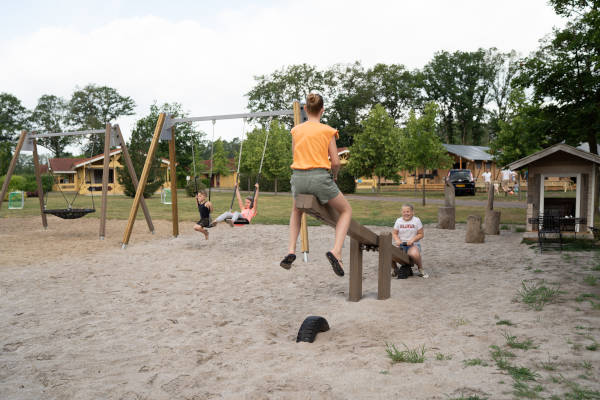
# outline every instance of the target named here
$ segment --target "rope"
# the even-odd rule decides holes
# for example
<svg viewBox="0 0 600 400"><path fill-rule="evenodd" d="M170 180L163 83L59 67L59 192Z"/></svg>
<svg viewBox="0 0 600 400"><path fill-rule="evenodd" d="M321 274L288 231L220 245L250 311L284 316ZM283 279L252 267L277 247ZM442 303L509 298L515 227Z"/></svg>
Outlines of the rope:
<svg viewBox="0 0 600 400"><path fill-rule="evenodd" d="M68 206L69 209L71 209L73 205L79 194L82 183L81 182L79 186L77 189L74 197L70 204ZM94 191L95 190L91 190L92 203L92 207L95 211L94 195L93 193ZM90 158L92 158L94 149L95 143L93 140L92 142ZM85 167L84 165L83 181L85 182ZM108 154L109 160L110 163L110 149ZM107 157L107 154L103 156Z"/></svg>
<svg viewBox="0 0 600 400"><path fill-rule="evenodd" d="M230 212L232 211L234 202L236 196L236 192L239 186L239 177L241 161L243 146L245 135L246 121L248 120L245 118L243 118L243 122L242 137L241 135L242 140L240 145L240 149L238 157L238 163L236 175L236 181L234 187L232 198L229 211Z"/></svg>
<svg viewBox="0 0 600 400"><path fill-rule="evenodd" d="M270 129L267 128L266 132L266 136L260 163L259 170L256 181L256 183L260 183L259 182L261 175L264 158L267 146ZM254 192L251 207L253 207L254 203L254 198L256 194L257 189L255 185Z"/></svg>
<svg viewBox="0 0 600 400"><path fill-rule="evenodd" d="M196 137L194 137L192 145L193 166L193 170L195 187L195 192L196 196L198 194L197 177L196 169L195 156L195 149Z"/></svg>
<svg viewBox="0 0 600 400"><path fill-rule="evenodd" d="M209 202L211 198L212 179L213 173L213 167L214 147L214 140L215 128L216 120L212 120L212 125L213 123L212 130L211 153L210 161L210 165L209 186Z"/></svg>

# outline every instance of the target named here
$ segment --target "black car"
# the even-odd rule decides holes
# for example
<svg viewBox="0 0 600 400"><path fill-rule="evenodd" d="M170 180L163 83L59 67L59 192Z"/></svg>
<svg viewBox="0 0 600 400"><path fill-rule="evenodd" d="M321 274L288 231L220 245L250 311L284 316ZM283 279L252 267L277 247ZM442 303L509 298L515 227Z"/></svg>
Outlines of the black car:
<svg viewBox="0 0 600 400"><path fill-rule="evenodd" d="M452 183L455 188L455 194L457 195L462 194L475 195L476 190L474 181L472 173L470 169L451 169L448 173L447 180Z"/></svg>

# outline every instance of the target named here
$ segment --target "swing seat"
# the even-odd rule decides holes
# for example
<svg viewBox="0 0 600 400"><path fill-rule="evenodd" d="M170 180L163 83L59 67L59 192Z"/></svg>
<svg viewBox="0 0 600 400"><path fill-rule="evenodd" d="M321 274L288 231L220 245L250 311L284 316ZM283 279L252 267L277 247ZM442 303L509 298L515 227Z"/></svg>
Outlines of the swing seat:
<svg viewBox="0 0 600 400"><path fill-rule="evenodd" d="M88 214L97 211L94 209L85 208L87 209L51 209L43 210L44 214L49 214L54 215L62 219L77 219L82 217Z"/></svg>
<svg viewBox="0 0 600 400"><path fill-rule="evenodd" d="M250 224L250 221L242 217L240 217L233 223L236 225L246 225ZM231 221L231 218L227 218L226 221Z"/></svg>

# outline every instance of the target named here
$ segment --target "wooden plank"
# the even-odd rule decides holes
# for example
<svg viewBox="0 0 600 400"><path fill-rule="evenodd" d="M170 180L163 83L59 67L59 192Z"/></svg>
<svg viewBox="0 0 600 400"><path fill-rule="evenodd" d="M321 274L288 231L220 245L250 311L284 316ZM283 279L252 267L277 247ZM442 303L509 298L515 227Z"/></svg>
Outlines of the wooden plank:
<svg viewBox="0 0 600 400"><path fill-rule="evenodd" d="M0 208L1 210L2 203L7 192L10 181L16 167L17 161L27 135L27 131L23 130L20 136L8 169L2 188L0 192Z"/></svg>
<svg viewBox="0 0 600 400"><path fill-rule="evenodd" d="M127 146L121 132L119 125L116 125L115 128L116 128L119 141L125 163L133 183L134 189L138 190L137 189L139 183L137 177L137 175L133 166ZM150 214L144 197L142 195L141 202L141 206L150 232L154 233L154 228Z"/></svg>
<svg viewBox="0 0 600 400"><path fill-rule="evenodd" d="M392 233L384 233L379 236L379 252L378 275L378 292L377 296L378 300L384 300L390 298L391 288L391 277L392 255Z"/></svg>
<svg viewBox="0 0 600 400"><path fill-rule="evenodd" d="M350 264L349 287L349 301L358 302L362 297L362 292L363 252L358 241L352 238L350 240Z"/></svg>
<svg viewBox="0 0 600 400"><path fill-rule="evenodd" d="M178 216L177 189L176 166L176 159L175 136L175 128L174 125L171 129L171 140L169 140L170 178L171 189L172 211L172 218L173 236L177 237L179 233Z"/></svg>
<svg viewBox="0 0 600 400"><path fill-rule="evenodd" d="M126 228L124 234L122 245L124 249L129 242L137 213L144 190L147 183L152 161L154 157L159 140L161 131L165 120L165 113L160 113L159 116L147 156L140 180L132 206Z"/></svg>
<svg viewBox="0 0 600 400"><path fill-rule="evenodd" d="M107 122L105 129L104 159L103 164L102 189L102 203L100 222L99 236L102 241L105 237L106 224L107 210L107 203L108 181L109 176L110 154L110 144L111 124ZM113 179L115 179L115 175L113 172Z"/></svg>
<svg viewBox="0 0 600 400"><path fill-rule="evenodd" d="M37 141L33 138L33 157L34 169L36 180L40 210L43 228L47 230L47 217L44 211L44 195L41 177L40 170L39 158L37 148Z"/></svg>
<svg viewBox="0 0 600 400"><path fill-rule="evenodd" d="M335 227L339 216L336 210L327 204L322 206L314 195L301 194L296 197L296 207L306 213L318 219L329 226ZM352 219L348 231L347 235L352 238L356 239L359 243L374 246L378 246L378 236L374 232ZM410 264L410 260L407 254L399 248L392 246L391 253L394 261L404 264Z"/></svg>

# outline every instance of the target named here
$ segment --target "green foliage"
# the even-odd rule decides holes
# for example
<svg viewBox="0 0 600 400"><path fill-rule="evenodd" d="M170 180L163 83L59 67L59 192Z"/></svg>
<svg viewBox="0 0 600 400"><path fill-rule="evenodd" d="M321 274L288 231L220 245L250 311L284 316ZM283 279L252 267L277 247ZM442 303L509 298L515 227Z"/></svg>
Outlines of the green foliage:
<svg viewBox="0 0 600 400"><path fill-rule="evenodd" d="M351 158L346 168L356 176L378 176L377 186L379 192L380 189L380 178L385 178L392 179L397 175L400 165L400 154L398 144L400 139L399 130L395 125L394 120L389 116L384 107L378 104L372 109L364 123L364 127L363 131L355 136L353 144L350 149Z"/></svg>
<svg viewBox="0 0 600 400"><path fill-rule="evenodd" d="M590 286L596 286L597 284L598 278L592 275L589 275L584 278L584 283Z"/></svg>
<svg viewBox="0 0 600 400"><path fill-rule="evenodd" d="M228 159L226 157L222 139L217 139L213 144L213 153L212 172L213 176L217 175L228 176L231 172ZM210 172L210 162L208 166Z"/></svg>
<svg viewBox="0 0 600 400"><path fill-rule="evenodd" d="M17 175L12 175L9 183L7 192L20 190L25 191L26 186L27 184L27 180L25 177ZM0 177L0 188L3 185L7 175L3 175L5 176Z"/></svg>
<svg viewBox="0 0 600 400"><path fill-rule="evenodd" d="M83 88L74 91L68 104L68 114L67 118L68 124L78 129L103 129L107 123L113 122L120 117L134 114L135 102L130 97L120 95L116 89L105 86L97 86L93 84L89 84ZM88 140L84 152L90 152L93 147L95 154L101 153L104 148L104 135L91 135Z"/></svg>
<svg viewBox="0 0 600 400"><path fill-rule="evenodd" d="M355 193L356 189L356 182L354 177L346 167L340 169L338 174L336 183L338 187L342 193L347 194Z"/></svg>
<svg viewBox="0 0 600 400"><path fill-rule="evenodd" d="M541 45L537 52L524 60L521 74L514 82L522 87L532 88L534 99L542 104L545 119L552 128L544 133L554 143L564 141L568 144L575 145L585 141L589 143L591 152L597 153L597 133L600 127L600 116L597 110L597 100L600 96L600 76L597 72L600 44L600 11L595 1L579 1L553 0L553 4L557 13L571 18L563 29L555 29L551 35L541 41Z"/></svg>
<svg viewBox="0 0 600 400"><path fill-rule="evenodd" d="M436 360L442 361L446 360L450 360L454 357L453 356L449 354L450 355L445 355L442 353L437 353L435 354Z"/></svg>
<svg viewBox="0 0 600 400"><path fill-rule="evenodd" d="M418 118L413 110L411 112L405 128L401 133L398 146L401 156L399 161L399 165L402 169L411 170L415 170L419 168L424 172L428 169L442 168L451 167L452 161L436 133L435 134L436 119L438 108L435 103L428 103L425 107L423 114ZM423 199L422 204L425 205L425 190L423 186Z"/></svg>
<svg viewBox="0 0 600 400"><path fill-rule="evenodd" d="M198 177L195 183L193 177L192 178L185 186L186 193L188 197L194 197L199 190L206 189L208 186L208 180L204 179L200 180Z"/></svg>
<svg viewBox="0 0 600 400"><path fill-rule="evenodd" d="M63 99L54 95L42 95L38 100L37 104L31 115L30 120L33 131L44 133L53 132L63 132L66 124L68 109L67 102ZM65 148L70 144L74 142L74 136L59 136L55 137L38 139L38 144L52 151L55 157L59 158L66 156Z"/></svg>
<svg viewBox="0 0 600 400"><path fill-rule="evenodd" d="M516 325L514 324L509 320L501 320L497 322L496 321L496 325L502 325L512 326Z"/></svg>
<svg viewBox="0 0 600 400"><path fill-rule="evenodd" d="M405 362L410 363L423 363L425 360L425 353L426 351L424 345L420 347L414 349L410 349L405 345L403 345L405 349L401 351L393 344L386 344L386 353L393 363Z"/></svg>
<svg viewBox="0 0 600 400"><path fill-rule="evenodd" d="M518 296L522 302L528 305L537 311L541 311L545 305L553 302L557 299L560 292L559 287L553 288L549 288L543 285L543 282L539 283L535 282L528 285L524 280L521 289L517 291Z"/></svg>
<svg viewBox="0 0 600 400"><path fill-rule="evenodd" d="M8 93L0 93L0 175L4 175L8 172L8 167L12 158L12 153L14 146L12 142L18 138L20 131L27 128L27 122L28 112L26 108L22 106L21 101L14 96Z"/></svg>

